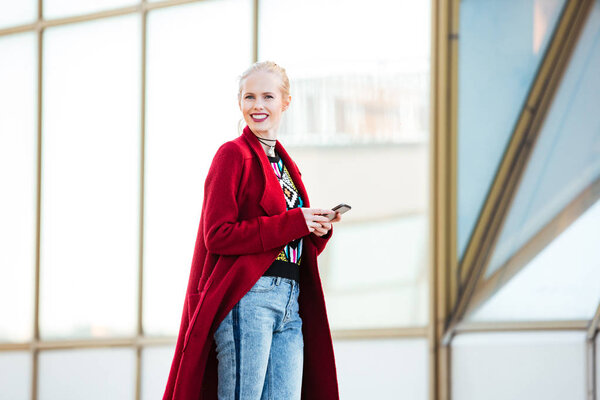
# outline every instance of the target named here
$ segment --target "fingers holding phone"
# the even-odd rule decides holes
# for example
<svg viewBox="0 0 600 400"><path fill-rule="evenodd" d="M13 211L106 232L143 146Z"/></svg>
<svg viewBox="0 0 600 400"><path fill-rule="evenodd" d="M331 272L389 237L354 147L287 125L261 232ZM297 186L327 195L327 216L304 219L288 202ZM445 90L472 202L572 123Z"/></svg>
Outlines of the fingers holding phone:
<svg viewBox="0 0 600 400"><path fill-rule="evenodd" d="M302 208L303 216L304 214L305 221L310 232L315 232L319 234L319 236L322 234L326 234L330 227L326 229L323 227L322 223L327 223L331 220L327 217L323 215L329 214L335 212L333 210L313 208Z"/></svg>
<svg viewBox="0 0 600 400"><path fill-rule="evenodd" d="M331 229L332 223L341 221L341 215L351 209L349 205L342 203L330 209L320 209L302 208L305 219L310 232L314 233L318 236L323 236Z"/></svg>

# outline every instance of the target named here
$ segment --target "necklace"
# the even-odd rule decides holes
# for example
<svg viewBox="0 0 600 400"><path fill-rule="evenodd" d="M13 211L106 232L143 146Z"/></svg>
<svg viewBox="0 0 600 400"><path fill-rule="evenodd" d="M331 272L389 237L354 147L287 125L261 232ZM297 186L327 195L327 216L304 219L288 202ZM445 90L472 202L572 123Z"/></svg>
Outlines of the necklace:
<svg viewBox="0 0 600 400"><path fill-rule="evenodd" d="M274 153L275 144L272 145L268 143L263 142L263 140L267 140L276 141L276 139L268 139L262 138L256 135L255 135L260 142L268 146L269 146L268 153L269 156L274 157L275 157L275 151Z"/></svg>

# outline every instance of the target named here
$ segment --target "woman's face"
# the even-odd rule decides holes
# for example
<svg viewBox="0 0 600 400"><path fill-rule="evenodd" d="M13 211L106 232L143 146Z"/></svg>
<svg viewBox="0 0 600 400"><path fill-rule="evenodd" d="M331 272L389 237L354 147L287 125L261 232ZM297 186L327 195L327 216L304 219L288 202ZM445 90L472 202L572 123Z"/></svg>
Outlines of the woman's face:
<svg viewBox="0 0 600 400"><path fill-rule="evenodd" d="M249 75L242 84L241 100L239 105L246 123L253 132L261 134L261 136L276 137L276 133L279 127L281 116L291 101L291 95L287 99L283 99L280 87L281 80L276 74L265 71L258 71Z"/></svg>

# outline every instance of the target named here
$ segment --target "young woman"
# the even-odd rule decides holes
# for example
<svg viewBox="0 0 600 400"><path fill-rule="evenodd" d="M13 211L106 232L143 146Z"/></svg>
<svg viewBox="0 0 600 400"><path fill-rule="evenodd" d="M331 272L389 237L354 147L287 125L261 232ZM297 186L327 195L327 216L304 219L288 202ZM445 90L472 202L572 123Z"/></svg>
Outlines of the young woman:
<svg viewBox="0 0 600 400"><path fill-rule="evenodd" d="M268 61L254 64L240 76L238 100L246 125L240 137L225 143L218 149L207 175L202 212L179 336L164 399L235 399L252 400L339 399L333 350L316 257L322 252L333 231L332 223L341 221L341 215L329 209L311 208L297 165L276 138L282 114L290 106L289 82L285 70L276 64ZM326 214L335 215L333 220L327 219Z"/></svg>

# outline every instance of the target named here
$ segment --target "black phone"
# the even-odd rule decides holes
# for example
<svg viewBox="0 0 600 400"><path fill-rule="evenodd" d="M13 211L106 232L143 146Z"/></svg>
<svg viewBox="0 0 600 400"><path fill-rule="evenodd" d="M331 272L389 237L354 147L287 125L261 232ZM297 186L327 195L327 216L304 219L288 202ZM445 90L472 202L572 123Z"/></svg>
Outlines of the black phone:
<svg viewBox="0 0 600 400"><path fill-rule="evenodd" d="M342 214L350 210L351 208L352 207L348 205L343 203L341 203L336 206L332 208L331 209L331 210L339 212L341 214ZM329 220L331 220L335 218L335 213L333 214L325 214L326 218L327 216Z"/></svg>

